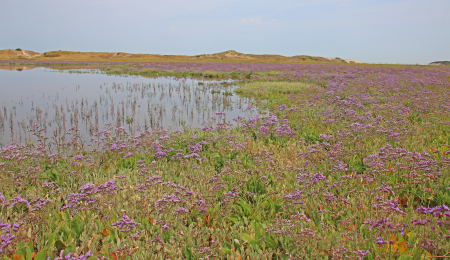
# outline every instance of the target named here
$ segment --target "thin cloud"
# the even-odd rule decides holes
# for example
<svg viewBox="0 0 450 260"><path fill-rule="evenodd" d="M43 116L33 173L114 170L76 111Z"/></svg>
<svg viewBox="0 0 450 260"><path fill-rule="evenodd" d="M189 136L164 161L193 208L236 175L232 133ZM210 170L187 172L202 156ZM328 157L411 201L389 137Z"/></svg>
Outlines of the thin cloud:
<svg viewBox="0 0 450 260"><path fill-rule="evenodd" d="M248 19L242 18L241 21L245 23L262 23L262 20L259 18L252 18Z"/></svg>
<svg viewBox="0 0 450 260"><path fill-rule="evenodd" d="M263 20L260 18L241 18L241 23L250 24L266 24L264 25L270 24L274 24L278 22L278 20L276 19L267 20Z"/></svg>

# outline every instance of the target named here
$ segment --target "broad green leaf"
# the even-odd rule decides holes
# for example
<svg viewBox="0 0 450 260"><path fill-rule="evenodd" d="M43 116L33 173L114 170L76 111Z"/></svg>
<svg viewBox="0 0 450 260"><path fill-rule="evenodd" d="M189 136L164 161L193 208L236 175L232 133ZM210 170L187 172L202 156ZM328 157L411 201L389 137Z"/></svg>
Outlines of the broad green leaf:
<svg viewBox="0 0 450 260"><path fill-rule="evenodd" d="M372 254L370 253L368 253L364 258L364 260L373 260L374 259Z"/></svg>
<svg viewBox="0 0 450 260"><path fill-rule="evenodd" d="M63 256L69 255L67 254L71 253L74 253L75 251L76 246L75 243L70 243L72 244L69 244L65 250L64 249Z"/></svg>
<svg viewBox="0 0 450 260"><path fill-rule="evenodd" d="M71 224L73 233L75 233L77 239L79 237L81 232L80 233L80 228L77 222L76 221L72 221L72 223Z"/></svg>
<svg viewBox="0 0 450 260"><path fill-rule="evenodd" d="M24 246L23 248L16 250L16 254L23 256L25 260L26 254L26 249Z"/></svg>
<svg viewBox="0 0 450 260"><path fill-rule="evenodd" d="M34 251L33 245L32 242L29 242L26 249L26 260L32 260L32 254Z"/></svg>
<svg viewBox="0 0 450 260"><path fill-rule="evenodd" d="M66 249L67 246L60 240L58 240L55 242L55 246L58 250L59 251Z"/></svg>
<svg viewBox="0 0 450 260"><path fill-rule="evenodd" d="M186 245L183 251L183 253L184 257L188 260L193 260L194 258L192 254L192 252L188 245Z"/></svg>
<svg viewBox="0 0 450 260"><path fill-rule="evenodd" d="M255 239L258 240L261 238L261 232L260 225L255 221L253 221L251 225L252 225L252 229L254 230L255 234Z"/></svg>
<svg viewBox="0 0 450 260"><path fill-rule="evenodd" d="M258 242L259 241L255 239L250 235L246 233L242 233L242 239L250 244L257 244Z"/></svg>
<svg viewBox="0 0 450 260"><path fill-rule="evenodd" d="M34 259L35 260L44 260L46 259L46 255L44 250L36 254L36 255Z"/></svg>
<svg viewBox="0 0 450 260"><path fill-rule="evenodd" d="M400 260L412 260L414 259L413 256L407 254L403 254L397 259Z"/></svg>
<svg viewBox="0 0 450 260"><path fill-rule="evenodd" d="M47 240L48 242L47 246L49 247L53 246L55 242L56 232L55 232L51 234Z"/></svg>

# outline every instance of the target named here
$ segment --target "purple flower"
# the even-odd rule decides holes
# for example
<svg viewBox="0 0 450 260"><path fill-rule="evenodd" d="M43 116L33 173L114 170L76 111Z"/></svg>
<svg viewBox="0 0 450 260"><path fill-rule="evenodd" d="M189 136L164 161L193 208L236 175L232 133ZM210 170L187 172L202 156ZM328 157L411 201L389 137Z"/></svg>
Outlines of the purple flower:
<svg viewBox="0 0 450 260"><path fill-rule="evenodd" d="M198 157L200 156L196 153L192 153L192 154L187 155L182 158L185 158L186 159L194 157Z"/></svg>
<svg viewBox="0 0 450 260"><path fill-rule="evenodd" d="M423 220L417 219L413 219L412 221L411 219L411 224L412 222L413 226L420 225L424 226L431 222L431 220L429 219Z"/></svg>
<svg viewBox="0 0 450 260"><path fill-rule="evenodd" d="M263 135L264 135L268 134L266 133L269 132L269 128L263 125L262 125L258 128L259 132Z"/></svg>
<svg viewBox="0 0 450 260"><path fill-rule="evenodd" d="M87 184L86 184L82 186L81 185L80 191L81 189L81 193L89 195L95 192L95 186L96 185L89 183Z"/></svg>
<svg viewBox="0 0 450 260"><path fill-rule="evenodd" d="M175 212L177 215L181 213L188 213L189 211L183 207L180 207L176 209Z"/></svg>
<svg viewBox="0 0 450 260"><path fill-rule="evenodd" d="M41 198L37 198L37 199L33 201L33 209L30 211L38 211L42 210L45 206L46 205L51 202L50 200Z"/></svg>
<svg viewBox="0 0 450 260"><path fill-rule="evenodd" d="M425 214L432 214L435 216L440 216L445 215L450 216L450 208L445 205L441 205L443 206L437 206L433 208L426 208L422 206L421 206L418 208L417 209L418 212Z"/></svg>
<svg viewBox="0 0 450 260"><path fill-rule="evenodd" d="M119 228L119 231L124 232L128 232L135 229L136 227L137 226L141 224L139 223L137 223L132 220L124 213L122 217L116 222L111 225L116 227Z"/></svg>
<svg viewBox="0 0 450 260"><path fill-rule="evenodd" d="M364 258L369 252L369 250L360 250L356 251L354 251L352 252L357 255L355 256L360 260L364 259Z"/></svg>
<svg viewBox="0 0 450 260"><path fill-rule="evenodd" d="M389 200L378 204L374 204L374 208L380 208L387 211L394 211L398 213L405 214L406 214L401 208L397 201L395 200Z"/></svg>
<svg viewBox="0 0 450 260"><path fill-rule="evenodd" d="M85 157L82 155L77 155L73 157L75 161L76 160L81 160Z"/></svg>
<svg viewBox="0 0 450 260"><path fill-rule="evenodd" d="M283 198L287 198L291 203L296 204L303 204L303 201L300 199L303 198L303 194L302 196L303 191L299 191L297 188L294 192L290 193L287 194L283 196Z"/></svg>
<svg viewBox="0 0 450 260"><path fill-rule="evenodd" d="M164 152L160 150L158 151L154 154L154 157L158 158L162 158L167 156L168 155Z"/></svg>
<svg viewBox="0 0 450 260"><path fill-rule="evenodd" d="M186 203L186 201L182 198L173 194L171 195L167 195L160 199L155 202L155 207L159 208L162 207L163 207L168 204L182 203Z"/></svg>
<svg viewBox="0 0 450 260"><path fill-rule="evenodd" d="M368 219L368 220L363 223L367 224L371 224L370 229L369 227L370 232L373 228L376 228L380 226L385 226L390 228L394 228L393 223L389 221L389 219L387 216L386 218L382 218L379 220Z"/></svg>
<svg viewBox="0 0 450 260"><path fill-rule="evenodd" d="M387 244L389 242L382 240L382 238L381 237L377 237L375 242L378 246L379 245Z"/></svg>
<svg viewBox="0 0 450 260"><path fill-rule="evenodd" d="M320 181L321 180L326 180L326 177L319 172L317 173L316 173L312 179L312 184L314 184Z"/></svg>
<svg viewBox="0 0 450 260"><path fill-rule="evenodd" d="M1 192L0 193L0 200L1 206L2 208L8 205L8 204L5 198Z"/></svg>
<svg viewBox="0 0 450 260"><path fill-rule="evenodd" d="M12 242L12 240L16 237L15 235L11 235L11 226L13 231L17 232L20 226L24 224L24 222L17 223L13 223L13 225L12 225L8 223L2 223L1 219L0 221L0 229L4 231L5 234L0 236L0 257L3 253L5 248L9 248L8 247Z"/></svg>
<svg viewBox="0 0 450 260"><path fill-rule="evenodd" d="M54 259L55 260L86 260L93 255L91 253L89 250L85 255L80 255L77 257L75 257L73 253L69 253L65 256L63 257L64 250L61 250L60 252L60 256ZM50 259L49 257L48 259Z"/></svg>
<svg viewBox="0 0 450 260"><path fill-rule="evenodd" d="M134 154L130 152L129 152L121 159L124 160L129 157L133 156Z"/></svg>
<svg viewBox="0 0 450 260"><path fill-rule="evenodd" d="M23 199L19 196L17 196L13 198L10 201L10 206L12 207L16 205L17 204L24 203L29 209L30 205L30 202L29 204L28 200Z"/></svg>

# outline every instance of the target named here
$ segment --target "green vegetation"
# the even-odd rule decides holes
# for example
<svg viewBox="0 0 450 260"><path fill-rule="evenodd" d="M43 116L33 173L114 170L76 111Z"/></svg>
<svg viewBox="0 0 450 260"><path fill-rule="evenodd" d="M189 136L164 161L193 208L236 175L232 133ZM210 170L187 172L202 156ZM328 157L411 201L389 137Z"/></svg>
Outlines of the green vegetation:
<svg viewBox="0 0 450 260"><path fill-rule="evenodd" d="M299 82L261 82L255 81L257 82L251 82L243 84L240 88L236 89L235 92L241 95L245 96L254 97L258 99L280 99L280 94L284 94L284 95L292 93L295 94L299 93L303 91L309 87L309 85L305 83Z"/></svg>
<svg viewBox="0 0 450 260"><path fill-rule="evenodd" d="M44 53L44 56L47 57L58 57L61 55L59 53L55 52L48 52Z"/></svg>

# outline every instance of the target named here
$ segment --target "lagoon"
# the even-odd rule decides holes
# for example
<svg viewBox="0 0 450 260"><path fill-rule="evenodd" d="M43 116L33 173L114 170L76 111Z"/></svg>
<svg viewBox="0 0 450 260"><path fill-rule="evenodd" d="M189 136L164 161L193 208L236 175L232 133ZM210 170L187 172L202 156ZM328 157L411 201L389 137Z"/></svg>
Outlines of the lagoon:
<svg viewBox="0 0 450 260"><path fill-rule="evenodd" d="M137 134L145 130L152 130L163 127L169 130L180 130L187 126L197 128L221 122L233 123L232 118L252 113L248 108L252 104L250 99L237 96L233 91L237 87L231 80L207 81L201 79L165 77L149 78L138 76L126 76L108 75L98 70L58 70L41 67L30 69L9 70L0 69L0 142L2 146L12 142L21 143L34 138L29 130L37 126L42 129L42 133L49 138L64 136L69 128L75 127L84 140L101 130L123 127L131 134ZM225 112L218 117L217 112Z"/></svg>

